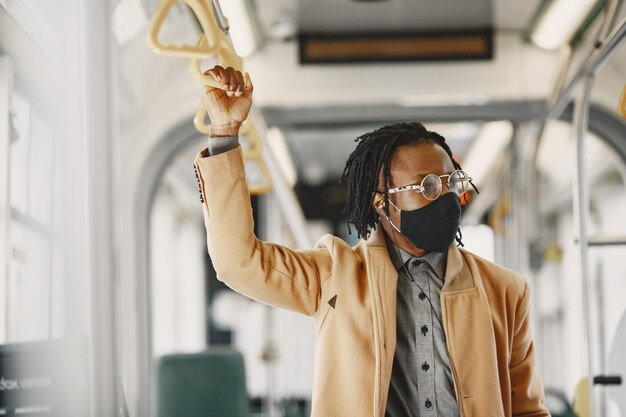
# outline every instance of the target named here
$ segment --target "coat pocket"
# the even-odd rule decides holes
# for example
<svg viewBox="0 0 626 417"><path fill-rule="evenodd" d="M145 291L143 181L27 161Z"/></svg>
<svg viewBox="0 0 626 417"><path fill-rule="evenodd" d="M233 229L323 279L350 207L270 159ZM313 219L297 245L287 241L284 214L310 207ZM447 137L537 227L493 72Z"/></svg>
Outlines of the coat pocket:
<svg viewBox="0 0 626 417"><path fill-rule="evenodd" d="M318 327L317 334L319 335L324 327L329 315L332 309L333 310L334 310L332 307L328 306L323 314L322 318Z"/></svg>
<svg viewBox="0 0 626 417"><path fill-rule="evenodd" d="M318 334L320 333L326 321L327 320L331 310L335 310L337 299L337 295L335 294L332 298L328 300L325 312L323 314L317 333Z"/></svg>

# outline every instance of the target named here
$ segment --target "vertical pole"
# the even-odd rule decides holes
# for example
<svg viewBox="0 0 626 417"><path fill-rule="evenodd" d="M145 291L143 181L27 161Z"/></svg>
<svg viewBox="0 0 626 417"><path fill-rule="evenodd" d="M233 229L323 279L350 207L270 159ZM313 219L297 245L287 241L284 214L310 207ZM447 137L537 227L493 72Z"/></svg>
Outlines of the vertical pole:
<svg viewBox="0 0 626 417"><path fill-rule="evenodd" d="M10 99L13 83L13 70L12 61L7 57L0 57L0 343L6 343L7 339L8 317L8 290L7 292L8 274L9 236L10 203L9 198L10 154Z"/></svg>
<svg viewBox="0 0 626 417"><path fill-rule="evenodd" d="M268 130L261 112L253 107L249 116L253 119L258 132L262 145L262 155L263 159L266 163L272 182L273 191L278 199L280 203L286 221L296 242L297 247L303 249L307 249L313 246L308 234L304 215L294 191L289 185L281 172L275 156L268 142L264 132ZM226 26L226 21L220 7L219 0L212 0L217 19L220 26L229 37L228 29Z"/></svg>
<svg viewBox="0 0 626 417"><path fill-rule="evenodd" d="M539 284L538 273L543 263L543 247L541 239L542 222L540 211L540 176L536 162L540 139L545 125L543 120L525 125L523 131L524 140L519 141L524 144L522 153L524 170L523 177L525 183L524 188L524 214L526 234L528 244L526 248L527 263L524 274L530 282L531 288L535 288L535 295L531 301L531 309L533 320L533 329L537 329L534 334L535 346L544 346L543 341L542 323L538 307L537 289ZM545 375L545 367L539 366L540 371ZM545 359L545 354L540 357Z"/></svg>
<svg viewBox="0 0 626 417"><path fill-rule="evenodd" d="M308 249L313 246L309 236L305 217L295 192L287 182L281 171L275 156L264 134L260 134L261 141L263 145L262 154L263 158L266 163L272 180L273 194L275 194L280 204L285 221L290 229L298 248L304 249Z"/></svg>
<svg viewBox="0 0 626 417"><path fill-rule="evenodd" d="M574 108L575 172L573 186L573 209L575 230L578 241L579 262L582 297L583 329L583 350L585 358L583 360L583 374L588 376L589 384L590 416L598 417L598 403L594 395L593 381L594 367L594 354L592 321L591 312L592 286L590 282L588 255L588 237L587 222L589 218L589 187L586 175L585 146L585 137L587 133L590 94L593 84L593 78L588 73L582 80L582 90L575 100Z"/></svg>
<svg viewBox="0 0 626 417"><path fill-rule="evenodd" d="M115 69L110 27L111 1L80 3L80 32L83 37L81 47L83 82L81 88L83 96L83 131L86 154L88 229L88 259L91 319L90 349L92 377L92 416L118 416L121 400L117 389L120 373L116 353L115 310L115 264L113 224L114 220L113 148L117 133L112 104L115 99L117 86L112 83L112 75Z"/></svg>
<svg viewBox="0 0 626 417"><path fill-rule="evenodd" d="M219 0L212 0L212 2L217 20L218 20L218 24L224 32L228 35L229 35L229 28L227 24L226 20L223 14Z"/></svg>
<svg viewBox="0 0 626 417"><path fill-rule="evenodd" d="M512 209L511 224L511 234L508 240L511 246L510 259L510 264L513 269L525 275L526 261L526 249L528 240L525 226L524 215L526 207L525 204L525 186L523 174L521 144L519 140L519 126L515 125L513 128L512 137L509 148L510 152L510 158L509 183L510 187L509 189Z"/></svg>
<svg viewBox="0 0 626 417"><path fill-rule="evenodd" d="M278 350L275 338L275 309L268 306L264 306L264 315L263 353L266 372L266 403L264 409L266 417L276 417L280 415L277 409L278 397L276 388L277 384L277 360L279 359L277 355ZM271 192L259 197L260 204L259 205L260 211L259 218L263 220L260 226L261 238L273 242L280 242L283 240L281 234L282 220L280 211L279 202L276 197L275 188Z"/></svg>
<svg viewBox="0 0 626 417"><path fill-rule="evenodd" d="M276 379L277 369L276 365L277 357L277 349L274 337L274 331L275 327L274 318L275 308L268 306L264 306L264 325L265 329L264 340L264 352L266 368L267 394L265 409L265 415L268 417L278 417L279 415L277 409L278 398L276 390L277 381Z"/></svg>

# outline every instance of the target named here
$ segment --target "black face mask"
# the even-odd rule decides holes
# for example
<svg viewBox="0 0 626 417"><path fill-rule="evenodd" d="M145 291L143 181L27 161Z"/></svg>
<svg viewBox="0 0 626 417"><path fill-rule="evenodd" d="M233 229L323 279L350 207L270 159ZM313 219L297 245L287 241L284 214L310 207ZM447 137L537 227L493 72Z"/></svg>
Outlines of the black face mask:
<svg viewBox="0 0 626 417"><path fill-rule="evenodd" d="M390 202L393 206L401 212L401 226L400 230L389 220L392 226L403 235L407 237L415 246L422 249L441 253L444 252L454 239L459 228L460 223L461 211L460 199L455 193L450 192L443 195L427 206L410 211L401 210Z"/></svg>

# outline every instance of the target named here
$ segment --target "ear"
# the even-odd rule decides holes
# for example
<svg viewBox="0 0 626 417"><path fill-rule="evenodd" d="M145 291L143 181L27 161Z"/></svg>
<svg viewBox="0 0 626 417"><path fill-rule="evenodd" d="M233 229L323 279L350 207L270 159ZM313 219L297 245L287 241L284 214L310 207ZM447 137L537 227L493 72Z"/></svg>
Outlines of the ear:
<svg viewBox="0 0 626 417"><path fill-rule="evenodd" d="M385 208L385 203L383 194L379 192L375 192L374 197L372 203L373 206L375 211L382 217L386 217L387 216Z"/></svg>

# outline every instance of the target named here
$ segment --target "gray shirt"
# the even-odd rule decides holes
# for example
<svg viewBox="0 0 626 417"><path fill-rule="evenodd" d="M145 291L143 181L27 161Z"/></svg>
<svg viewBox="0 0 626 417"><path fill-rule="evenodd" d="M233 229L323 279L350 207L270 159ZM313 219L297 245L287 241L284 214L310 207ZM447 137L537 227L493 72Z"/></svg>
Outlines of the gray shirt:
<svg viewBox="0 0 626 417"><path fill-rule="evenodd" d="M448 353L442 326L440 294L444 283L446 254L432 252L420 258L414 257L388 240L387 244L392 262L398 271L396 327L396 335L397 343L394 358L385 417L456 417L460 415L455 395L453 379ZM412 282L404 267L408 269L415 282Z"/></svg>
<svg viewBox="0 0 626 417"><path fill-rule="evenodd" d="M239 136L234 136L232 137L210 137L208 140L208 152L209 156L219 154L236 148L239 143Z"/></svg>

